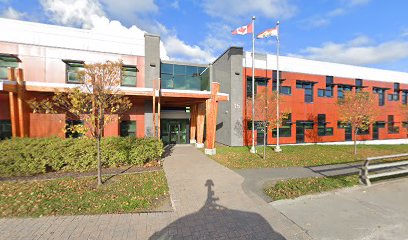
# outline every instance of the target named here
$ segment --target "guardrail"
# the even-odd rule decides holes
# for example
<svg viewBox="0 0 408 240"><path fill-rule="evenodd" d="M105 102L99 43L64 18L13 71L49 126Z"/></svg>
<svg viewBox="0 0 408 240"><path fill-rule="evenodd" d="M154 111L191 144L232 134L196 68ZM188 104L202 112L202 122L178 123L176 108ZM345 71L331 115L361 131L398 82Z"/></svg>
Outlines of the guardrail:
<svg viewBox="0 0 408 240"><path fill-rule="evenodd" d="M391 162L380 163L372 165L369 165L372 161L391 159L395 158L408 157L408 153L404 153L406 154L386 155L387 156L370 157L365 160L360 172L360 182L369 186L371 183L370 179L389 176L403 174L408 172L408 167L404 168L400 167L408 165L408 160ZM380 171L373 174L369 172L373 170Z"/></svg>

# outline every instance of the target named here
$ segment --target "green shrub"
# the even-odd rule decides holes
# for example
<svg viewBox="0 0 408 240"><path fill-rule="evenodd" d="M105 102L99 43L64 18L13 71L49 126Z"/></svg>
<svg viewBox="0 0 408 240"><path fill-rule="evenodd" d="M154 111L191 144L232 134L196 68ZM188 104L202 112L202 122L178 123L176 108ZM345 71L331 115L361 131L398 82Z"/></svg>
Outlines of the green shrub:
<svg viewBox="0 0 408 240"><path fill-rule="evenodd" d="M62 139L54 137L52 138L16 138L0 141L0 177L17 176L26 176L53 171L87 171L96 169L97 165L96 157L97 155L95 140L83 138L81 139ZM152 138L146 138L140 139L128 137L124 138L116 137L102 138L102 161L103 167L114 167L128 165L135 165L140 166L150 161L156 160L160 158L163 152L163 143L159 140Z"/></svg>

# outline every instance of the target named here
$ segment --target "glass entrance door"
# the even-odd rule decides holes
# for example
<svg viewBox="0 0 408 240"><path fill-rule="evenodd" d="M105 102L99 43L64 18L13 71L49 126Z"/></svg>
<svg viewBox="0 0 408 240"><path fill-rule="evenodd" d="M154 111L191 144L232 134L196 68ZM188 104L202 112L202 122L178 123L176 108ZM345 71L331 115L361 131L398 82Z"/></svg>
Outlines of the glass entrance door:
<svg viewBox="0 0 408 240"><path fill-rule="evenodd" d="M296 124L296 143L304 143L305 141L305 129L303 123L302 123L299 121L297 121Z"/></svg>
<svg viewBox="0 0 408 240"><path fill-rule="evenodd" d="M345 141L352 141L352 127L349 125L347 125L343 128L345 128Z"/></svg>
<svg viewBox="0 0 408 240"><path fill-rule="evenodd" d="M180 142L180 124L178 123L169 123L169 143L172 144L176 144Z"/></svg>
<svg viewBox="0 0 408 240"><path fill-rule="evenodd" d="M375 122L375 124L373 124L373 140L377 140L379 139L379 135L378 126Z"/></svg>
<svg viewBox="0 0 408 240"><path fill-rule="evenodd" d="M189 120L187 119L161 119L161 140L162 140L164 144L185 144L189 143Z"/></svg>

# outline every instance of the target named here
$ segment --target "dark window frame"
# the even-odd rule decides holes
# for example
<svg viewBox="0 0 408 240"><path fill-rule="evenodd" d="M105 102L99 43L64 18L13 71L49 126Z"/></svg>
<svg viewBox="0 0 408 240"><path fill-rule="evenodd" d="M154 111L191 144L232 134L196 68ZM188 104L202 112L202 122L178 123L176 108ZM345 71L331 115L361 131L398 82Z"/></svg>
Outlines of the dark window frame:
<svg viewBox="0 0 408 240"><path fill-rule="evenodd" d="M292 133L292 115L293 114L289 113L287 119L284 119L282 122L282 127L279 128L280 137L290 137L292 136L291 131ZM272 130L272 137L275 138L277 137L277 130L276 128Z"/></svg>
<svg viewBox="0 0 408 240"><path fill-rule="evenodd" d="M139 71L135 65L123 65L122 68L121 85L122 86L136 87L137 85L137 72L139 72ZM132 83L133 84L124 83L124 79L127 77L134 77L134 84ZM130 74L127 73L134 72L134 76Z"/></svg>
<svg viewBox="0 0 408 240"><path fill-rule="evenodd" d="M61 60L65 63L66 67L66 71L65 69L66 74L66 78L65 82L71 84L80 84L81 82L81 81L78 77L78 72L84 70L84 66L85 62L80 60ZM70 78L70 73L75 73L75 76L76 80L75 81L71 81Z"/></svg>
<svg viewBox="0 0 408 240"><path fill-rule="evenodd" d="M326 116L326 114L318 114L318 136L332 136L334 133L334 129L331 127L327 127Z"/></svg>
<svg viewBox="0 0 408 240"><path fill-rule="evenodd" d="M0 140L7 139L12 137L12 131L11 120L0 120Z"/></svg>
<svg viewBox="0 0 408 240"><path fill-rule="evenodd" d="M122 120L120 123L119 128L120 136L123 137L136 137L137 135L137 121L135 120ZM129 126L132 126L130 125L134 125L134 131L129 131ZM128 127L125 129L123 128Z"/></svg>
<svg viewBox="0 0 408 240"><path fill-rule="evenodd" d="M387 117L388 123L387 121L388 127L388 134L399 134L399 127L397 126L395 126L394 117L394 115L388 115L388 119Z"/></svg>

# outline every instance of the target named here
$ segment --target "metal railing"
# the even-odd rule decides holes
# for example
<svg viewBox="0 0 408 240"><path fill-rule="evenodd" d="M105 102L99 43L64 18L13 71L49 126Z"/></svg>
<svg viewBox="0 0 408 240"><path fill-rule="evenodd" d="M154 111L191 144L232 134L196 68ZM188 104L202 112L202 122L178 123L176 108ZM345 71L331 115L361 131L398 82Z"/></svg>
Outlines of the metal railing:
<svg viewBox="0 0 408 240"><path fill-rule="evenodd" d="M408 157L408 153L402 154L390 155L374 157L370 157L365 160L360 172L360 182L367 185L371 185L371 179L395 175L399 175L401 174L408 173L408 160L399 160L391 162L384 162L371 165L369 164L374 161Z"/></svg>

